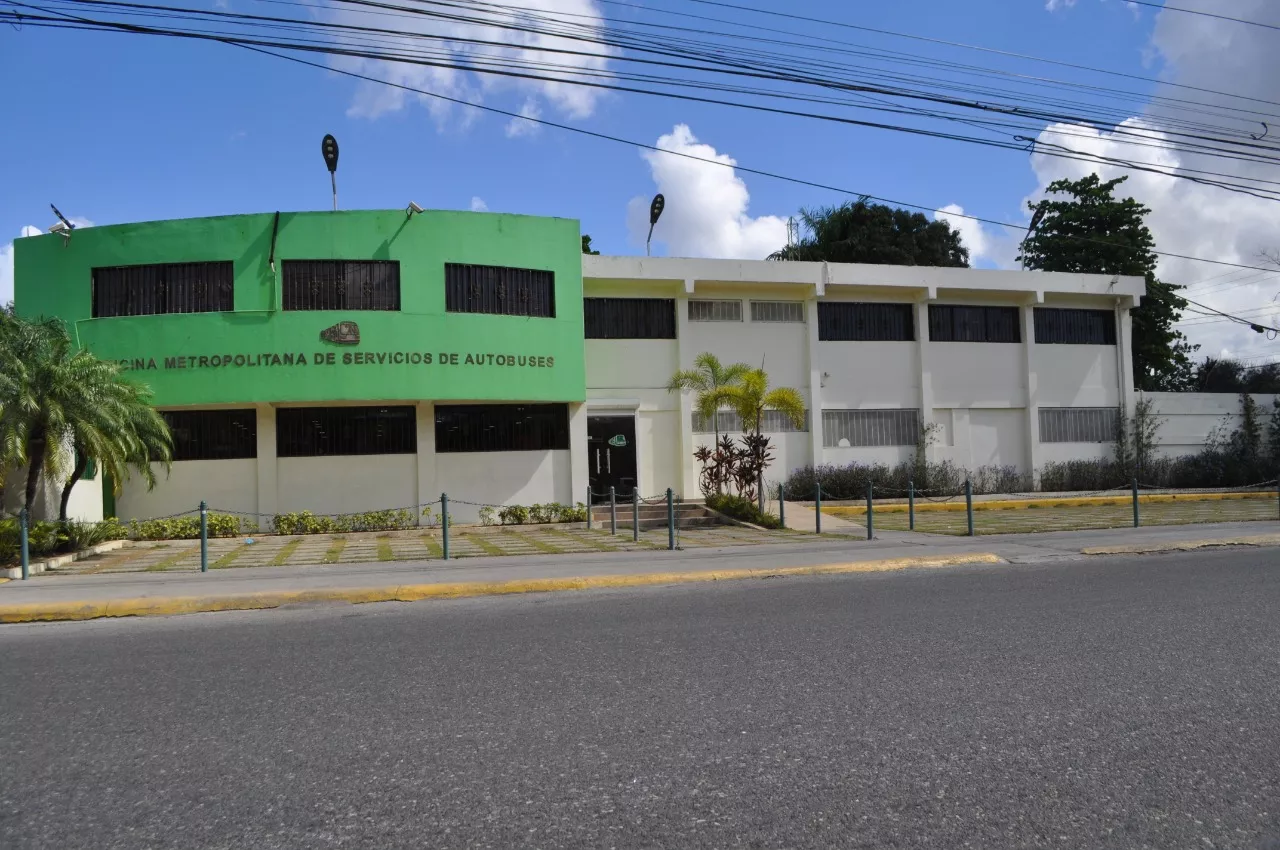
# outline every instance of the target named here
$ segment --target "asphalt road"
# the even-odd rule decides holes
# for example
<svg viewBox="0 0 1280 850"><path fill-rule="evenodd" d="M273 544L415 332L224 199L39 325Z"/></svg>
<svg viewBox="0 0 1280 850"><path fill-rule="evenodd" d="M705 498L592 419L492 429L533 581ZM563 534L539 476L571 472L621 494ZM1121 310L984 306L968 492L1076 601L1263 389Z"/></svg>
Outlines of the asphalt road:
<svg viewBox="0 0 1280 850"><path fill-rule="evenodd" d="M613 592L193 616L154 620L0 627L0 848L835 847L899 848L1026 847L1277 848L1280 840L1280 554L1274 549L1133 559L745 582Z"/></svg>

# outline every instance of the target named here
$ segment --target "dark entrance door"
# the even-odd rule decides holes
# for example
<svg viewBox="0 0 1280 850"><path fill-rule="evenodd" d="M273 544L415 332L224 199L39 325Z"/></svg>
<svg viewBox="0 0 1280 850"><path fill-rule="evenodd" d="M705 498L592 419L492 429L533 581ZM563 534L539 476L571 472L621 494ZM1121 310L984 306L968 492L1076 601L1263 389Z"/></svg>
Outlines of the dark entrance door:
<svg viewBox="0 0 1280 850"><path fill-rule="evenodd" d="M610 486L614 487L618 499L630 499L632 491L637 485L637 460L635 440L635 420L633 416L588 416L589 479L594 501L607 503Z"/></svg>

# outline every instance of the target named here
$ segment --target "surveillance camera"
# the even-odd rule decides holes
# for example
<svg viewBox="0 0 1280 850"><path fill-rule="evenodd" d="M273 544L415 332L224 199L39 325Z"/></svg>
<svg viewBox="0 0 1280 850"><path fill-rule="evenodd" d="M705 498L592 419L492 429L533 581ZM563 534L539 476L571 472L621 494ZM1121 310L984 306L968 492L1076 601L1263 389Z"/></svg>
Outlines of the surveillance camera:
<svg viewBox="0 0 1280 850"><path fill-rule="evenodd" d="M70 232L71 227L63 221L60 221L50 226L48 233L59 233Z"/></svg>
<svg viewBox="0 0 1280 850"><path fill-rule="evenodd" d="M410 216L415 213L420 213L424 212L424 208L416 203L411 201L408 206L407 211L407 215Z"/></svg>

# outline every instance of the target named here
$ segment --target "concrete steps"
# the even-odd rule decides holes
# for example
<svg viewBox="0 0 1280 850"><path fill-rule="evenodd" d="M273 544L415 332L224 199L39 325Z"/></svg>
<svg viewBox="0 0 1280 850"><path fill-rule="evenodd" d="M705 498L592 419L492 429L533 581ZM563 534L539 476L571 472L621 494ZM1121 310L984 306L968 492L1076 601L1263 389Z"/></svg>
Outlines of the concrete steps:
<svg viewBox="0 0 1280 850"><path fill-rule="evenodd" d="M726 524L721 516L700 503L686 502L678 502L673 507L674 518L678 528L690 528L714 526ZM639 507L639 526L642 531L667 527L667 510L665 502L658 503L642 503ZM633 509L630 500L617 502L617 528L632 529ZM609 528L610 510L608 504L593 506L591 513L593 527Z"/></svg>

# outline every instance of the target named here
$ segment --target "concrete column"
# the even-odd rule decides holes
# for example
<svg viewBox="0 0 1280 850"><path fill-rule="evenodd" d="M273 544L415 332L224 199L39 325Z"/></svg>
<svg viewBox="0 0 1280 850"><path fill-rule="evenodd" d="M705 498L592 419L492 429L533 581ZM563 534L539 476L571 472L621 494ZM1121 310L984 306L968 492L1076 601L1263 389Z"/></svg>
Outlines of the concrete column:
<svg viewBox="0 0 1280 850"><path fill-rule="evenodd" d="M692 395L686 391L677 394L680 438L673 479L681 490L677 495L689 497L701 497L693 454L695 447L692 425ZM679 369L689 369L693 367L693 361L699 352L694 351L688 318L688 294L693 288L691 281L686 283L685 291L676 297L677 351L677 361Z"/></svg>
<svg viewBox="0 0 1280 850"><path fill-rule="evenodd" d="M916 303L914 312L915 332L920 372L919 376L920 384L919 399L921 427L929 427L934 421L934 394L931 375L932 367L932 349L928 332L928 303L930 299L927 294L924 299ZM933 460L936 453L931 446L926 452L926 459Z"/></svg>
<svg viewBox="0 0 1280 850"><path fill-rule="evenodd" d="M1127 416L1133 416L1135 404L1135 379L1132 352L1132 319L1130 313L1131 299L1120 299L1116 308L1117 322L1117 360L1119 380L1119 397L1121 406Z"/></svg>
<svg viewBox="0 0 1280 850"><path fill-rule="evenodd" d="M416 502L419 506L435 501L443 489L437 475L435 444L435 423L434 403L430 401L420 401L416 406L416 435L417 439L416 470ZM418 507L418 523L422 520L421 514L422 508ZM433 507L433 513L438 513L438 507Z"/></svg>
<svg viewBox="0 0 1280 850"><path fill-rule="evenodd" d="M570 427L570 484L572 492L565 494L557 493L557 499L565 504L575 504L584 500L589 483L589 465L587 419L588 409L585 403L569 404ZM639 435L637 427L637 440Z"/></svg>
<svg viewBox="0 0 1280 850"><path fill-rule="evenodd" d="M275 408L269 404L257 404L256 409L256 460L257 488L256 511L265 517L259 519L260 525L265 518L280 512L278 501L276 418Z"/></svg>
<svg viewBox="0 0 1280 850"><path fill-rule="evenodd" d="M1034 304L1026 304L1020 307L1021 326L1025 369L1024 374L1027 445L1026 455L1029 472L1038 483L1041 456L1039 431L1038 378L1035 365Z"/></svg>
<svg viewBox="0 0 1280 850"><path fill-rule="evenodd" d="M824 450L822 407L822 388L823 372L819 346L819 325L817 292L806 303L806 327L808 338L809 391L810 409L810 463L816 467L824 462Z"/></svg>

